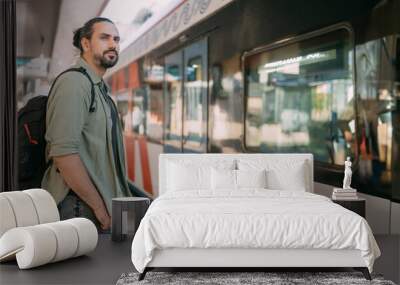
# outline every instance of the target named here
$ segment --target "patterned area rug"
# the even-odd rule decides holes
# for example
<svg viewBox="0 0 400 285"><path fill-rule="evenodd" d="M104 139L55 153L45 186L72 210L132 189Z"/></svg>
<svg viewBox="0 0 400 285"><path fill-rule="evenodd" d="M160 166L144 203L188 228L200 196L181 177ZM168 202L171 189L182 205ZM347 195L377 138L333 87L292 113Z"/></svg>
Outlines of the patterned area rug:
<svg viewBox="0 0 400 285"><path fill-rule="evenodd" d="M122 274L116 285L137 285L155 284L160 285L169 284L173 285L200 284L226 285L265 284L281 285L304 284L344 285L349 284L364 284L395 285L395 283L383 279L383 277L378 275L372 275L373 281L366 280L361 273L357 272L148 272L144 280L138 281L139 273L134 273Z"/></svg>

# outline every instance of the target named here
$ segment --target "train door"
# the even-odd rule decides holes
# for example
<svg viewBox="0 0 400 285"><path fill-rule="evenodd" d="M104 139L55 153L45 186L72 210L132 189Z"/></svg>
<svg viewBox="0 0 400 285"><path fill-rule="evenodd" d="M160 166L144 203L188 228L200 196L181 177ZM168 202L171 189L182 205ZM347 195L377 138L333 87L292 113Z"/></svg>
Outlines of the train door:
<svg viewBox="0 0 400 285"><path fill-rule="evenodd" d="M165 101L164 143L164 152L182 152L182 112L183 108L182 83L182 70L183 54L181 50L175 53L170 55L165 58L164 90L165 97Z"/></svg>
<svg viewBox="0 0 400 285"><path fill-rule="evenodd" d="M184 49L184 61L185 75L183 93L184 91L183 118L183 138L182 146L183 152L192 152L199 153L206 152L207 139L207 40L204 39L189 46Z"/></svg>
<svg viewBox="0 0 400 285"><path fill-rule="evenodd" d="M164 91L165 97L164 152L172 152L199 153L206 152L207 140L207 40L203 39L167 56L165 60Z"/></svg>

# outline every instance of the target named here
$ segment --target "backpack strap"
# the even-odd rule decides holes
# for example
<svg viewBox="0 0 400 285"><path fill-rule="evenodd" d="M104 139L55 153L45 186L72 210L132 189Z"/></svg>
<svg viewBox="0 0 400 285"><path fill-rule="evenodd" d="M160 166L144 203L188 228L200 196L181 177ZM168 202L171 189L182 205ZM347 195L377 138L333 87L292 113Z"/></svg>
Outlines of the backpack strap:
<svg viewBox="0 0 400 285"><path fill-rule="evenodd" d="M76 68L71 68L67 69L58 75L55 79L48 94L50 95L52 90L55 85L55 83L62 74L73 71L82 73L83 74L87 77L91 84L91 99L89 108L89 112L91 113L95 111L95 93L94 84L91 78L84 67L80 67Z"/></svg>
<svg viewBox="0 0 400 285"><path fill-rule="evenodd" d="M86 69L82 67L79 67L79 72L83 73L88 79L90 81L91 85L91 99L90 103L89 110L90 113L95 111L95 105L94 107L95 99L95 93L94 84Z"/></svg>

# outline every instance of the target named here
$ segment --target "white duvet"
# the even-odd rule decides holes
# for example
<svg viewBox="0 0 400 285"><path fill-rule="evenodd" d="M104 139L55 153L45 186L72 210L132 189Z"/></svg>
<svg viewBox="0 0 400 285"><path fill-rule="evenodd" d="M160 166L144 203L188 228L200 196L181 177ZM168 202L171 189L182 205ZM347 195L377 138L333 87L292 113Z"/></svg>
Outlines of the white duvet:
<svg viewBox="0 0 400 285"><path fill-rule="evenodd" d="M362 217L334 203L325 197L305 192L295 191L285 191L258 189L249 189L239 191L210 193L195 191L184 191L167 193L156 199L151 205L141 222L132 243L132 261L137 270L141 273L152 258L155 249L175 248L259 248L346 249L359 249L367 267L372 272L374 260L380 256L380 252L369 226Z"/></svg>

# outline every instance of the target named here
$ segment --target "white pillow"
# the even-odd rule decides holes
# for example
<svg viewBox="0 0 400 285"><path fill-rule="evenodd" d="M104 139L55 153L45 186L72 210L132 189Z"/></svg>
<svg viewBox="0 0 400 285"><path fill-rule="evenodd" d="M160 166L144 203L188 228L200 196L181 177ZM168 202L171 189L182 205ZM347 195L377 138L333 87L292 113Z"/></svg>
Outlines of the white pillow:
<svg viewBox="0 0 400 285"><path fill-rule="evenodd" d="M239 170L255 171L266 170L267 189L279 190L302 191L306 191L308 183L308 168L305 160L277 159L241 159L237 161Z"/></svg>
<svg viewBox="0 0 400 285"><path fill-rule="evenodd" d="M235 169L235 160L207 159L198 159L194 160L182 159L175 159L173 160L169 160L166 165L167 174L166 181L166 191L170 191L199 190L211 190L211 168L220 169Z"/></svg>
<svg viewBox="0 0 400 285"><path fill-rule="evenodd" d="M235 170L221 170L212 168L211 173L211 180L212 186L210 187L214 190L224 189L225 190L238 190L242 188L266 188L266 171L264 170L257 171Z"/></svg>
<svg viewBox="0 0 400 285"><path fill-rule="evenodd" d="M169 163L168 167L169 167L168 171L167 188L168 191L183 191L193 189L210 189L210 167L194 166L189 167L181 164Z"/></svg>
<svg viewBox="0 0 400 285"><path fill-rule="evenodd" d="M236 176L237 188L267 188L267 179L266 172L263 168L263 170L256 170L252 171L246 170L236 170Z"/></svg>
<svg viewBox="0 0 400 285"><path fill-rule="evenodd" d="M224 189L227 190L235 190L236 188L236 171L227 169L228 170L222 169L218 169L212 168L211 171L211 186L212 190Z"/></svg>
<svg viewBox="0 0 400 285"><path fill-rule="evenodd" d="M277 169L273 169L267 170L267 186L269 189L278 190L301 191L306 191L306 178L304 164L297 164L292 168L283 170Z"/></svg>

